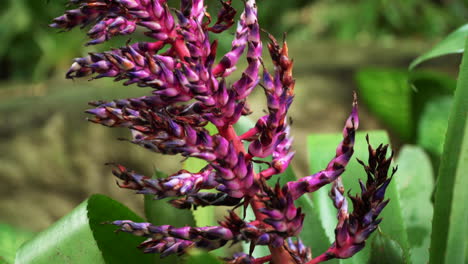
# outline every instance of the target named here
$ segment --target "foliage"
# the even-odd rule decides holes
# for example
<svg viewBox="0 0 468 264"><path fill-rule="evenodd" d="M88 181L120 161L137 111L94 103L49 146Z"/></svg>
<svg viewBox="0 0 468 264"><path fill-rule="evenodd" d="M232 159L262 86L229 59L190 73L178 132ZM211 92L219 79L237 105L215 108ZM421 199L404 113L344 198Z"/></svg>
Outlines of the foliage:
<svg viewBox="0 0 468 264"><path fill-rule="evenodd" d="M359 0L355 1L347 0L319 0L311 2L304 9L291 11L285 18L284 22L294 29L293 31L300 39L321 38L334 38L346 40L361 39L367 40L379 38L408 37L416 37L432 38L440 36L459 26L465 22L468 15L468 4L465 0L447 1L417 0L396 0L392 1L382 0Z"/></svg>
<svg viewBox="0 0 468 264"><path fill-rule="evenodd" d="M466 239L468 220L467 194L468 177L466 173L468 161L468 57L465 52L457 83L444 75L424 71L408 73L397 70L380 70L370 69L360 72L357 76L362 96L368 107L376 112L400 137L404 143L418 143L420 147L406 145L399 151L397 163L400 169L393 177L397 180L388 186L389 179L383 189L392 201L382 214L385 219L376 233L369 238L370 247L348 260L333 260L342 263L427 263L434 264L467 262L468 256L468 243ZM54 225L35 236L23 245L16 254L15 263L59 263L67 261L98 263L207 263L220 263L219 259L208 252L188 251L186 257L159 261L148 255L140 254L133 246L142 239L122 234L117 239L112 226L102 223L118 219L143 220L124 206L102 195L94 195ZM299 197L291 207L300 206L307 215L301 235L304 242L310 245L318 259L310 260L310 251L305 250L301 241L288 241L287 247L302 263L321 263L329 254L317 255L324 251L338 253L334 243L328 250L323 241L339 243L340 226L352 223L342 219L347 213L343 188L356 192L368 193L379 173L372 173L372 165L364 165L368 176L367 183L358 185L356 177L363 173L357 161L351 161L344 174L334 180L331 190L320 189L312 199L306 194ZM200 225L215 225L214 216L217 212L212 208L183 212L175 218L168 219L163 211L170 207L162 200L152 200L153 192L145 197L145 211L149 222L159 225L171 221L171 225L182 226L194 221ZM341 134L309 135L308 142L311 172L315 172L329 164L336 165L340 160L332 155L333 147L343 139ZM386 132L372 132L356 133L355 156L372 164L376 162L374 154L384 160L376 168L390 166L391 156L387 159L381 145L375 150L365 144L364 135L368 134L372 142L389 142ZM32 234L0 226L2 248L0 262L11 262L21 240L11 243L13 234L28 237ZM290 166L272 178L289 187L300 182ZM140 224L127 221L116 221L123 231L131 232L138 235L148 231ZM441 158L435 185L430 160L423 149ZM142 179L133 172L129 172L134 180L124 179L124 184L143 193L152 189L135 186ZM193 174L210 162L201 164L191 157L185 163L184 168ZM234 261L250 260L251 247L247 243L244 249L246 254L235 255ZM258 248L254 253L258 263L264 263L261 257L270 254L268 248ZM242 125L245 119L241 119L237 128L239 134L249 133L252 124ZM259 164L272 164L271 158L256 161L257 173L266 173ZM439 44L437 55L449 54L453 48ZM349 138L350 127L345 127L345 142L354 141L354 133ZM418 59L417 64L435 56L432 51ZM224 126L218 126L205 137L218 135ZM158 172L152 183L160 184L164 175ZM355 210L364 206L354 201L360 197L350 197ZM271 189L272 197L281 196L284 191ZM169 232L173 235L184 230L171 227ZM118 178L124 172L121 166L114 172ZM203 229L193 228L190 232L203 233ZM455 47L466 38L457 38ZM377 83L381 83L383 88L376 91ZM436 190L433 204L430 196ZM355 119L349 118L353 128ZM343 149L337 148L337 157ZM204 201L194 205L205 206ZM256 217L247 212L247 218ZM426 254L430 246L430 256ZM372 213L379 210L374 207Z"/></svg>
<svg viewBox="0 0 468 264"><path fill-rule="evenodd" d="M0 224L0 263L5 264L13 264L15 260L15 254L18 248L26 241L32 238L34 233L16 228L9 225L4 224Z"/></svg>
<svg viewBox="0 0 468 264"><path fill-rule="evenodd" d="M457 82L435 73L414 71L410 73L393 70L366 70L358 73L357 78L361 90L370 108L401 135L403 141L417 143L434 156L432 166L422 150L415 147L404 147L400 154L398 161L407 178L398 183L400 197L403 201L403 214L411 248L411 259L413 263L466 263L467 250L466 235L468 216L465 200L466 192L462 190L468 180L464 167L468 154L467 135L468 91L467 87L468 65L466 52L466 26L463 26L429 51L418 58L412 63L410 69L423 62L438 56L464 51L463 59ZM370 87L378 84L387 88L375 92L378 98L388 100L383 108L373 103ZM438 171L435 186L431 167L435 167ZM392 111L398 111L397 120L391 120ZM403 125L406 121L408 125L415 122L415 127L408 128ZM433 218L432 226L428 225ZM433 204L431 198L434 191ZM426 254L430 248L430 255Z"/></svg>
<svg viewBox="0 0 468 264"><path fill-rule="evenodd" d="M4 65L0 74L0 80L33 81L43 81L56 72L67 66L74 57L81 55L84 51L81 44L84 39L77 34L54 34L54 30L48 27L49 20L57 14L63 11L67 0L5 0L0 11L0 21L3 26L0 29L0 65ZM265 1L260 3L261 7L259 16L269 32L280 34L284 31L279 27L281 22L279 18L285 14L283 5L276 1ZM307 1L300 0L286 6L286 10L301 8ZM220 41L220 46L223 51L227 51L231 40L223 37ZM125 39L120 38L106 47L111 47L125 43ZM221 4L210 5L210 10L215 14ZM242 1L235 1L234 5L239 11L242 7ZM273 12L277 16L271 16Z"/></svg>
<svg viewBox="0 0 468 264"><path fill-rule="evenodd" d="M5 0L2 4L2 11L0 11L0 21L3 26L0 29L0 64L5 66L0 73L0 79L27 80L40 80L46 78L57 68L69 63L70 59L79 54L82 49L80 43L80 37L61 34L51 34L54 32L47 25L47 21L63 9L65 1L61 0L57 1L49 1L41 0L37 1L21 0Z"/></svg>
<svg viewBox="0 0 468 264"><path fill-rule="evenodd" d="M102 225L107 221L123 218L133 219L137 221L142 219L123 205L103 195L93 195L77 207L65 217L21 246L17 253L15 263L38 263L63 263L72 260L77 260L88 263L127 263L135 261L142 263L149 263L150 256L141 254L137 249L129 246L142 240L140 238L119 235L115 233L112 227L108 225Z"/></svg>

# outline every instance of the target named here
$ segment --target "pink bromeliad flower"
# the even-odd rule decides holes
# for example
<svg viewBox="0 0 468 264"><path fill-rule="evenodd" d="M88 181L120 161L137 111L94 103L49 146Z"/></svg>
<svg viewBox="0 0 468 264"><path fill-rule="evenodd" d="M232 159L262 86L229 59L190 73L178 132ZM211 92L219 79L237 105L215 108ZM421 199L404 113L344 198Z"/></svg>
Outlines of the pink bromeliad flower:
<svg viewBox="0 0 468 264"><path fill-rule="evenodd" d="M272 263L276 264L299 263L313 264L336 258L349 258L362 249L366 240L382 220L377 218L388 202L383 197L391 178L388 173L392 157L386 159L387 147L381 146L375 150L369 146L369 166L362 163L368 176L366 184L361 182L361 194L350 197L353 203L353 212L349 213L340 177L353 154L355 132L359 124L356 97L343 131L343 140L337 148L336 155L324 170L280 186L270 187L266 182L274 175L285 171L294 156L287 115L294 96L293 64L285 42L280 45L270 34L268 48L275 69L271 73L262 66L262 44L255 0L246 0L237 27L231 50L217 62L217 41L209 39L209 33L219 34L233 26L236 13L229 0L224 1L214 23L207 11L203 0L181 0L180 9L170 9L165 0L70 0L70 4L78 7L53 20L51 27L67 30L90 25L88 45L99 44L119 35L130 35L141 29L150 40L146 42L128 43L125 47L76 59L67 74L67 78L90 76L94 79L109 77L142 87L150 87L150 94L142 97L90 103L94 108L87 111L92 116L89 121L112 127L125 127L132 131L131 142L158 153L198 158L206 161L208 165L198 172L194 173L182 170L164 179L153 179L117 165L113 172L120 181L120 187L136 190L140 193L153 195L157 199L173 197L171 204L180 210L200 206L215 206L252 207L256 220L246 221L231 210L219 226L175 228L169 225L155 226L150 223L137 223L127 220L112 222L122 231L148 238L140 246L145 253L160 253L163 257L172 254L182 254L194 247L209 250L217 249L231 242L249 242L253 251L256 245L268 245L271 255L256 259L249 254L239 253L224 260L228 263ZM313 258L310 250L300 241L290 239L300 235L305 215L293 202L301 196L315 191L327 184L332 184L331 196L338 213L338 224L335 231L336 240L326 252ZM251 113L246 101L250 93L259 85L263 88L267 100L268 112L245 134L237 135L233 127L241 117ZM246 53L247 66L238 80L229 85L224 79L235 71L240 57ZM264 157L272 157L267 167L260 171L254 171L254 163ZM216 126L218 133L211 135L205 127L209 122ZM218 191L205 192L210 188Z"/></svg>

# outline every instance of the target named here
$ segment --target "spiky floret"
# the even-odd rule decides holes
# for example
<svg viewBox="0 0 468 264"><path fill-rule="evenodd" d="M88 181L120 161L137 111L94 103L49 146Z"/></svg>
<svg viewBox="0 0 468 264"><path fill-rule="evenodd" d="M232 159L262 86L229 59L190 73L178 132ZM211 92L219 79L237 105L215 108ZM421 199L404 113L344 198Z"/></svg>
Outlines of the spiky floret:
<svg viewBox="0 0 468 264"><path fill-rule="evenodd" d="M393 157L393 152L387 158L388 145L379 145L377 149L373 149L369 142L369 138L367 135L369 157L367 166L363 161L358 160L365 170L367 175L367 179L365 184L360 180L361 193L353 196L349 195L353 205L353 212L349 215L347 201L344 192L345 190L339 177L333 184L330 194L334 204L338 211L337 217L338 223L335 232L335 241L332 245L326 252L306 264L312 264L321 262L335 258L349 258L364 248L366 239L375 231L382 220L379 215L389 202L384 196L387 188L397 169L395 166L389 173L389 171Z"/></svg>
<svg viewBox="0 0 468 264"><path fill-rule="evenodd" d="M355 97L352 111L343 131L343 138L327 168L315 174L271 188L265 181L286 170L294 155L288 120L288 111L294 97L293 61L289 58L287 42L280 44L270 34L268 48L274 67L273 72L262 64L262 47L255 0L244 0L244 10L239 19L231 49L217 61L217 40L211 40L209 32L217 34L229 29L234 23L235 12L229 0L221 2L221 9L214 24L202 0L181 0L180 9L171 9L165 0L69 0L76 8L53 20L52 27L68 30L73 28L90 26L88 45L99 44L115 36L138 33L137 28L142 28L146 36L152 40L134 43L129 40L124 47L75 59L66 77L112 78L117 81L125 80L124 84L151 88L151 94L136 98L91 102L89 121L107 126L128 128L132 133L129 141L158 153L199 158L208 163L200 172L181 170L165 178L154 179L134 172L121 165L115 165L114 173L120 187L151 195L156 199L171 197L170 203L181 210L201 206L244 206L244 210L251 205L256 219L242 219L232 210L218 226L192 227L155 226L150 223L136 223L126 220L114 221L121 231L148 238L140 246L145 253L160 253L162 257L172 254L182 254L194 247L212 250L231 242L245 241L251 244L250 254L239 253L225 261L232 264L259 264L271 261L275 263L317 263L328 259L349 257L363 247L365 240L380 222L378 215L387 203L383 197L390 180L386 175L391 158L384 157L388 148L381 146L375 150L370 147L369 165L364 165L368 176L366 184L361 183L362 194L351 197L354 207L353 213L349 215L340 177L353 154L355 134L359 122ZM336 229L336 241L325 254L311 260L310 250L299 240L290 240L301 232L305 215L294 203L296 199L329 183L333 184L331 197L338 210L339 223ZM246 99L258 84L264 89L268 109L267 114L259 119L254 126L242 135L237 135L233 128L241 116L250 114ZM231 84L224 79L235 71L242 54L246 54L247 64L240 77ZM261 258L253 258L251 254L256 245L268 245L272 254ZM254 171L254 163L263 162L268 167L258 172ZM205 127L210 123L216 127L218 133L210 133ZM258 161L267 157L271 157L271 161ZM215 188L217 192L203 192ZM263 77L258 73L263 66Z"/></svg>

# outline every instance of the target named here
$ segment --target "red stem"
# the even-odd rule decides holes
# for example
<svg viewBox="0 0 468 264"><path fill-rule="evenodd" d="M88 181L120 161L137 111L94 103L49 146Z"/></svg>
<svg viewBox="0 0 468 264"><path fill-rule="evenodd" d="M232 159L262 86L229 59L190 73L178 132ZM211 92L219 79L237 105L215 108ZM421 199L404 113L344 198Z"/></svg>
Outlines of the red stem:
<svg viewBox="0 0 468 264"><path fill-rule="evenodd" d="M331 258L328 254L324 253L319 256L306 263L307 264L315 264L330 260Z"/></svg>
<svg viewBox="0 0 468 264"><path fill-rule="evenodd" d="M253 264L260 264L264 263L268 261L271 261L272 257L273 256L269 255L267 256L263 256L265 257L258 258L254 260Z"/></svg>
<svg viewBox="0 0 468 264"><path fill-rule="evenodd" d="M246 151L242 142L240 138L235 131L232 125L222 127L217 127L220 135L227 139L227 140L232 142L237 151L241 152L246 154ZM296 264L296 263L289 253L289 252L284 249L284 247L280 247L276 248L269 246L271 254L270 259L271 257L271 264ZM260 213L258 210L264 206L262 204L256 195L251 199L250 204L255 215L257 220L262 221L266 216ZM255 179L258 179L259 175L255 173Z"/></svg>

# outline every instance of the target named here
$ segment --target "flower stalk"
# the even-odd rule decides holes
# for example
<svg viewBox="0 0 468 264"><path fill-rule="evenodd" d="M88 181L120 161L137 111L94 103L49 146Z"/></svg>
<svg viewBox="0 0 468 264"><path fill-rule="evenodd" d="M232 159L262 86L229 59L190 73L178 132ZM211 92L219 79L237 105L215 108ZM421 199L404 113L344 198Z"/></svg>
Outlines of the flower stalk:
<svg viewBox="0 0 468 264"><path fill-rule="evenodd" d="M99 44L119 35L136 34L140 28L150 40L146 42L127 43L124 47L75 59L67 74L67 78L89 77L93 79L108 78L150 89L150 95L134 98L92 102L89 121L106 126L127 128L132 132L128 141L157 153L202 159L208 164L198 172L181 170L163 179L154 179L137 173L119 164L114 164L113 173L118 180L119 187L134 190L138 193L153 195L155 199L171 197L170 204L179 209L195 209L200 206L233 206L219 226L193 227L154 226L150 223L137 223L127 220L113 221L118 230L147 238L139 247L146 253L160 253L162 258L172 254L182 255L193 247L211 251L229 243L247 242L251 245L249 254L239 253L225 259L228 264L259 264L264 263L283 264L318 263L334 258L349 258L363 248L366 240L382 220L377 217L389 201L384 201L384 193L391 179L387 175L392 157L386 158L387 147L380 146L375 150L369 145L369 165L364 165L368 177L366 184L361 182L361 194L350 198L355 209L350 215L340 178L352 156L355 136L359 123L356 94L354 98L351 113L345 124L342 141L337 148L335 156L324 170L288 183L272 187L266 183L272 176L283 173L288 167L294 155L288 120L288 111L294 97L293 62L290 58L286 41L280 44L269 34L267 47L274 67L272 71L263 65L261 40L255 0L244 0L244 9L239 19L231 50L222 56L217 55L217 40L211 40L208 33L219 34L233 27L236 11L229 0L221 2L221 8L214 23L206 8L203 0L181 0L180 9L171 9L165 0L70 0L70 4L78 7L53 20L52 27L67 30L77 27L91 26L88 45ZM301 196L315 191L328 184L332 184L331 198L338 211L338 225L336 229L336 240L325 253L312 259L312 253L299 238L305 214L294 202ZM232 126L242 117L251 113L246 100L255 87L262 87L266 98L268 111L245 133L239 136ZM236 71L239 60L244 53L248 64L239 79L230 84L224 79ZM271 254L261 258L251 257L256 245L268 245ZM256 219L243 219L233 210L241 206L244 210L251 207ZM261 158L270 158L265 169L254 172L254 164ZM205 127L209 122L217 128L217 134L210 134Z"/></svg>

